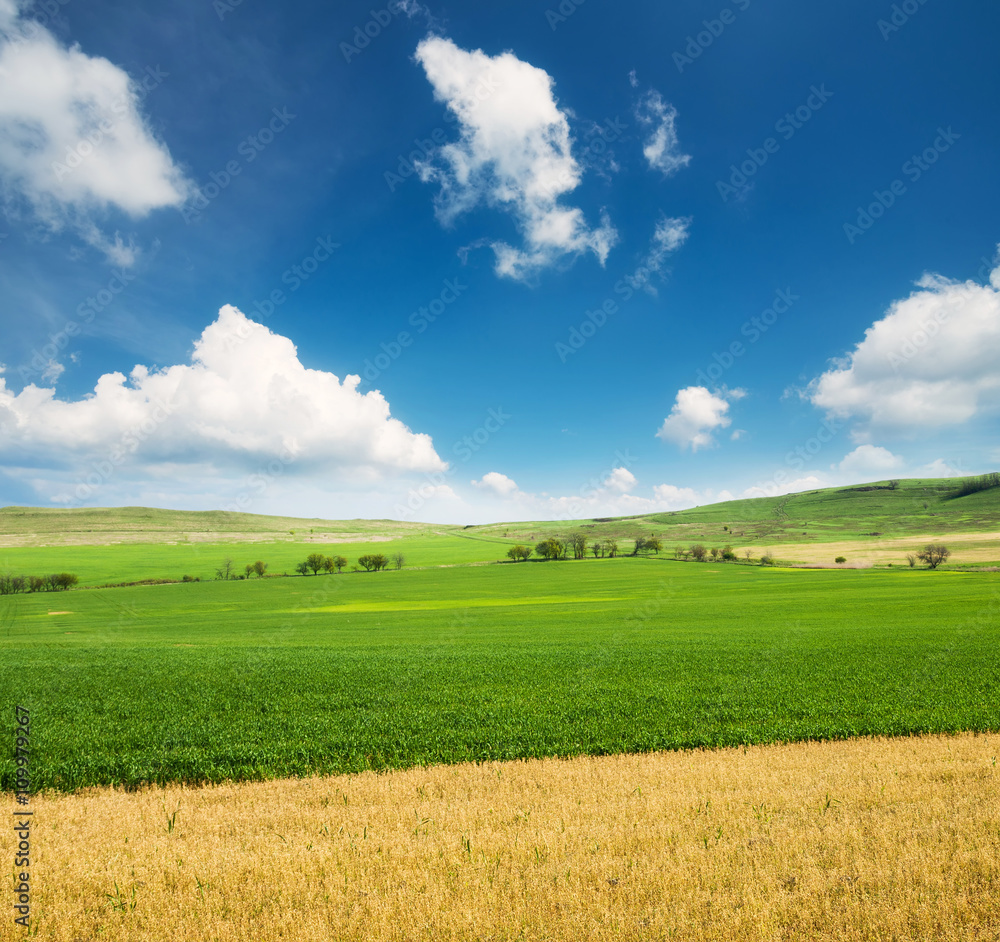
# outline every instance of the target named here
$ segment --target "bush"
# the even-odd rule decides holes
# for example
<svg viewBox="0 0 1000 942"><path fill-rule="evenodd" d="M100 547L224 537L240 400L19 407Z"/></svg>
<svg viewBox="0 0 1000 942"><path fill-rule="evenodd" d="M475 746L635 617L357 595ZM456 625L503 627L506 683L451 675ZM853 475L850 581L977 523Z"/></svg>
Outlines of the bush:
<svg viewBox="0 0 1000 942"><path fill-rule="evenodd" d="M722 548L721 557L723 561L733 561L737 559L736 553L734 551L732 546L728 544Z"/></svg>
<svg viewBox="0 0 1000 942"><path fill-rule="evenodd" d="M775 560L772 554L770 552L763 554L760 558L760 565L765 566L771 566L775 564Z"/></svg>
<svg viewBox="0 0 1000 942"><path fill-rule="evenodd" d="M696 561L703 562L707 554L707 550L703 544L693 544L689 550L690 554Z"/></svg>

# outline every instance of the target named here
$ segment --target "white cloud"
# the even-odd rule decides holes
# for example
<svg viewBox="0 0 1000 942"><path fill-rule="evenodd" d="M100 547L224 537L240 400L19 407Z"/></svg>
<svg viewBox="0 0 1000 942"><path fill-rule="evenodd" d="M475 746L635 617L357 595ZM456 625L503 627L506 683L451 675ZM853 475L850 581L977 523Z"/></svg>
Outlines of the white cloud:
<svg viewBox="0 0 1000 942"><path fill-rule="evenodd" d="M815 474L808 474L802 477L786 482L783 477L765 483L752 486L745 489L740 496L744 498L771 497L813 490L827 487L832 485L822 477Z"/></svg>
<svg viewBox="0 0 1000 942"><path fill-rule="evenodd" d="M722 390L716 395L703 386L691 386L678 391L672 410L655 436L679 445L682 449L689 446L694 450L714 444L713 432L717 429L726 428L731 424L728 399L736 400L746 395L743 389Z"/></svg>
<svg viewBox="0 0 1000 942"><path fill-rule="evenodd" d="M39 23L16 16L11 3L7 0L0 13L0 176L9 190L25 200L39 219L53 231L72 225L86 241L107 254L117 265L132 260L135 252L116 235L110 238L101 233L92 217L114 207L137 219L158 208L182 205L190 186L163 144L154 137L141 111L142 100L150 83L163 80L157 70L144 76L145 88L105 58L88 56L77 46L67 48Z"/></svg>
<svg viewBox="0 0 1000 942"><path fill-rule="evenodd" d="M183 480L185 467L200 467L208 477L216 471L222 480L230 480L233 468L249 470L270 460L279 462L282 474L320 473L340 484L348 479L377 480L387 474L447 469L426 434L416 434L390 414L389 405L378 391L359 393L360 377L350 374L341 381L333 374L303 367L293 342L248 319L235 307L225 306L196 342L190 365L175 365L153 372L143 365L134 366L128 379L120 372L101 375L92 394L75 401L56 400L54 389L29 385L15 396L0 377L0 455L9 463L14 456L19 466L52 467L68 471L67 481L81 481L95 468L100 488L109 478L146 477L169 465L172 479Z"/></svg>
<svg viewBox="0 0 1000 942"><path fill-rule="evenodd" d="M475 486L502 498L512 497L519 493L516 482L502 473L492 471L485 474L479 481L474 480L470 482Z"/></svg>
<svg viewBox="0 0 1000 942"><path fill-rule="evenodd" d="M943 458L938 458L928 464L916 469L914 473L917 478L940 478L965 476L967 473L950 465Z"/></svg>
<svg viewBox="0 0 1000 942"><path fill-rule="evenodd" d="M524 248L517 248L503 241L490 241L496 257L495 272L502 276L525 279L571 255L592 251L603 265L618 236L605 213L598 228L590 229L580 208L559 205L559 197L577 188L583 172L571 152L571 138L566 114L560 110L552 93L553 81L546 72L506 52L491 58L481 50L465 51L444 37L430 36L417 45L416 57L433 87L436 100L443 101L459 120L460 139L443 147L419 167L421 179L441 184L436 201L437 215L446 225L481 202L511 212L524 238Z"/></svg>
<svg viewBox="0 0 1000 942"><path fill-rule="evenodd" d="M666 484L654 486L653 491L655 500L666 509L681 509L708 502L704 496L691 488L684 488ZM730 499L727 491L717 496L716 500Z"/></svg>
<svg viewBox="0 0 1000 942"><path fill-rule="evenodd" d="M909 297L892 303L885 316L866 330L864 338L846 358L811 382L806 394L813 404L837 416L856 420L852 433L856 441L868 441L877 430L919 431L964 423L981 414L995 412L1000 388L1000 266L993 270L989 285L952 281L935 274L925 274Z"/></svg>
<svg viewBox="0 0 1000 942"><path fill-rule="evenodd" d="M55 383L65 370L64 366L56 360L50 359L43 369L40 375L42 380L45 382Z"/></svg>
<svg viewBox="0 0 1000 942"><path fill-rule="evenodd" d="M631 471L624 467L619 467L612 470L608 477L603 482L604 486L610 490L623 494L633 489L637 483L637 479Z"/></svg>
<svg viewBox="0 0 1000 942"><path fill-rule="evenodd" d="M502 505L491 504L477 509L494 520L568 520L662 512L687 508L731 497L726 491L723 496L715 496L708 490L703 492L668 484L657 485L652 489L653 497L646 497L629 493L638 483L634 474L625 466L618 466L591 480L575 494L554 496L547 493L538 494L521 491L510 477L495 471L486 473L480 480L470 482L493 500L503 500Z"/></svg>
<svg viewBox="0 0 1000 942"><path fill-rule="evenodd" d="M669 176L690 163L691 156L681 153L675 125L677 114L676 109L664 100L659 92L651 89L641 97L635 108L636 119L644 126L651 129L643 145L643 153L651 168L660 170L665 176Z"/></svg>
<svg viewBox="0 0 1000 942"><path fill-rule="evenodd" d="M861 444L846 456L837 467L841 472L855 477L867 474L879 474L891 472L899 469L904 463L902 459L883 447L866 444Z"/></svg>

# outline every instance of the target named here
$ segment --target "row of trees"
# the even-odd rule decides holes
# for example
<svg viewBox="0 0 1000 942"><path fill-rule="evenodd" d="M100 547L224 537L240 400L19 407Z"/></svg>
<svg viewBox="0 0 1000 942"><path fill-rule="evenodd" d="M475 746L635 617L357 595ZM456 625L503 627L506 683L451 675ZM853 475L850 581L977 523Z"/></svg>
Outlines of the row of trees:
<svg viewBox="0 0 1000 942"><path fill-rule="evenodd" d="M585 558L589 547L595 558L613 558L619 555L619 544L617 539L610 538L590 544L585 534L575 533L563 540L553 537L545 539L532 548L522 544L516 544L507 551L507 557L515 562L527 561L533 553L545 560L556 559L566 559L572 550L574 560ZM662 547L661 541L653 537L648 538L638 537L634 542L631 556L635 556L642 552L653 552L658 554Z"/></svg>
<svg viewBox="0 0 1000 942"><path fill-rule="evenodd" d="M697 543L687 548L680 546L675 547L674 557L678 559L692 558L699 562L703 562L710 558L714 561L720 560L725 561L734 561L738 558L732 546L728 544L721 549L713 547L709 550L703 544ZM751 553L748 548L745 554L748 562L751 558Z"/></svg>
<svg viewBox="0 0 1000 942"><path fill-rule="evenodd" d="M7 574L0 576L0 595L9 595L28 592L55 591L64 591L78 584L78 577L75 573L54 573L46 576L31 576Z"/></svg>
<svg viewBox="0 0 1000 942"><path fill-rule="evenodd" d="M341 555L326 556L320 553L313 553L295 566L295 572L301 575L341 572L349 565L349 560ZM241 574L231 558L227 558L216 570L216 578L222 580L248 579L252 577L263 578L267 572L269 564L261 560L246 564ZM396 569L402 569L405 564L405 555L397 552L390 557L380 553L361 555L352 570L378 571L387 569L392 562ZM185 581L191 581L189 577L185 577Z"/></svg>

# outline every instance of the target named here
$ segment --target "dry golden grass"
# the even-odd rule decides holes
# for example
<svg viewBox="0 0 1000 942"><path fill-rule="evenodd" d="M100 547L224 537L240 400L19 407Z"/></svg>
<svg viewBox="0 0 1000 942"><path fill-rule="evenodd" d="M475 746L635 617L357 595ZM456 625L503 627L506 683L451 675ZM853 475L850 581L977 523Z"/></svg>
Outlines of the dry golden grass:
<svg viewBox="0 0 1000 942"><path fill-rule="evenodd" d="M190 789L175 786L129 794L110 790L35 798L34 918L38 939L83 942L94 939L259 942L274 940L653 940L994 940L1000 938L1000 808L998 801L1000 734L802 744L704 752L517 762ZM7 914L0 937L22 937ZM0 851L11 860L11 831L5 826ZM113 908L116 882L126 908Z"/></svg>

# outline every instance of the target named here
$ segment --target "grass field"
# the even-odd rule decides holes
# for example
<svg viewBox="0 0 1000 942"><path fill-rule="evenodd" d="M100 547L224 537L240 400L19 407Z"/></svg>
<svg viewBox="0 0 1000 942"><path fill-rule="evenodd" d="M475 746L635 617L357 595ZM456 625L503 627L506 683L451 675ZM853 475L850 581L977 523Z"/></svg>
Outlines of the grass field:
<svg viewBox="0 0 1000 942"><path fill-rule="evenodd" d="M0 596L0 711L30 708L34 821L32 934L43 939L304 940L788 940L986 939L1000 933L996 759L1000 712L1000 572L966 570L1000 560L1000 489L949 500L955 481L821 491L635 518L457 527L148 510L0 510L0 572L77 572L84 588ZM578 531L596 539L660 536L661 556L495 564L509 546ZM226 556L238 567L262 558L278 576L315 551L356 559L362 552L405 553L400 571L224 581L211 578ZM672 546L697 542L827 565L842 554L855 569L810 569L675 561ZM907 568L904 555L930 540L947 542L955 555L938 571ZM14 749L0 748L0 791L13 801ZM101 585L186 576L212 581L110 588ZM15 835L0 837L5 860Z"/></svg>
<svg viewBox="0 0 1000 942"><path fill-rule="evenodd" d="M0 707L12 712L15 700L34 710L38 759L36 785L68 789L95 784L248 779L526 757L633 752L690 747L1000 727L1000 582L996 573L787 570L628 558L187 584L10 596L0 598ZM12 789L14 765L8 753L0 765L0 787Z"/></svg>
<svg viewBox="0 0 1000 942"><path fill-rule="evenodd" d="M672 555L675 546L701 542L708 547L732 544L740 556L748 549L755 558L770 550L780 561L833 566L837 556L845 556L851 566L906 566L906 555L933 541L949 541L954 555L946 567L1000 565L1000 487L951 500L956 480L903 480L894 490L886 483L724 503L678 512L607 520L539 521L462 527L391 521L299 519L224 512L189 512L135 508L61 510L14 507L0 509L0 572L39 574L61 571L76 572L84 586L151 579L212 578L224 559L232 558L238 570L260 558L268 563L270 574L289 572L312 551L346 556L352 563L365 552L404 553L409 567L426 567L496 561L517 541L531 545L547 537L582 531L591 541L618 538L625 553L636 536L656 536L663 541L663 555Z"/></svg>

